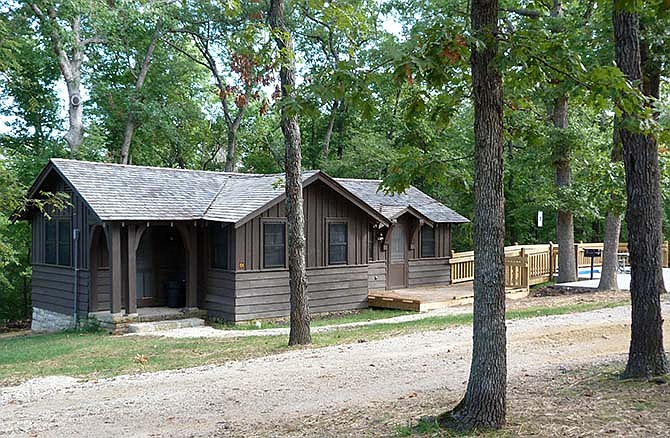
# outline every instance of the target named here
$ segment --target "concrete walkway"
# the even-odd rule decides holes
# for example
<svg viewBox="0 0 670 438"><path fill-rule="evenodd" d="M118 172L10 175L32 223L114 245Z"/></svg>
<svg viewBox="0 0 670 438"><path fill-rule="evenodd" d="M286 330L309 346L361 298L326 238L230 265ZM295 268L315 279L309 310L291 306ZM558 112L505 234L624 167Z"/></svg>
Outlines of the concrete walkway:
<svg viewBox="0 0 670 438"><path fill-rule="evenodd" d="M156 336L172 338L229 338L263 336L289 336L289 327L262 329L231 330L219 329L209 326L202 326L170 330L161 332L129 333L123 336ZM381 324L394 324L419 320L431 317L448 315L467 314L472 312L472 306L464 306L460 307L452 307L439 309L427 312L405 315L389 318L355 322L333 325L311 327L311 333L322 333L340 329Z"/></svg>
<svg viewBox="0 0 670 438"><path fill-rule="evenodd" d="M573 282L557 284L557 286L584 287L585 288L597 288L599 283L600 273L595 272L593 280L585 280ZM618 286L620 290L630 290L631 274L618 274L617 276ZM664 268L663 271L664 282L666 291L670 291L670 268Z"/></svg>

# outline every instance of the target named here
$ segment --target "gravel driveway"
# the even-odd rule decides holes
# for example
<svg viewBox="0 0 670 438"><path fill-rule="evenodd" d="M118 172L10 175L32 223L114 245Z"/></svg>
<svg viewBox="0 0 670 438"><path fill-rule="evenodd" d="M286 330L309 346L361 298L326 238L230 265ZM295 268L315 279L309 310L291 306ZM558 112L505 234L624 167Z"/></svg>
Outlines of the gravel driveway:
<svg viewBox="0 0 670 438"><path fill-rule="evenodd" d="M309 435L340 436L343 429L319 429L319 420L331 419L339 412L350 411L363 412L381 403L410 397L420 399L438 391L459 394L464 390L468 372L471 327L453 327L445 330L419 333L377 341L316 349L297 350L273 356L212 366L83 382L70 378L56 377L32 380L18 386L0 389L0 435L45 436L267 436L302 435L295 425L303 419L312 423ZM627 352L629 332L629 306L583 313L512 321L508 323L509 376L512 384L527 375L564 366L594 362ZM390 413L389 422L402 419L402 412ZM360 421L373 423L380 420L360 414ZM667 296L664 300L664 313L667 321L669 309ZM666 323L666 342L670 337Z"/></svg>

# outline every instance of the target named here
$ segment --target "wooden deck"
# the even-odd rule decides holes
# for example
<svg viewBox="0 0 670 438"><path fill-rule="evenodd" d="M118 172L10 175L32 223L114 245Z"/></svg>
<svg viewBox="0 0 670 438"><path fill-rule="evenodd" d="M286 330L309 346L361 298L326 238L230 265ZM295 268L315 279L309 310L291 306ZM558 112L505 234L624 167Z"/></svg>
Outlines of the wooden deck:
<svg viewBox="0 0 670 438"><path fill-rule="evenodd" d="M371 291L368 295L368 306L373 307L415 311L420 312L424 312L454 306L458 306L472 303L473 299L473 282L467 282L452 285L444 286L422 288L402 289L383 291ZM508 299L513 299L525 297L528 293L526 289L516 289L508 288L506 291Z"/></svg>

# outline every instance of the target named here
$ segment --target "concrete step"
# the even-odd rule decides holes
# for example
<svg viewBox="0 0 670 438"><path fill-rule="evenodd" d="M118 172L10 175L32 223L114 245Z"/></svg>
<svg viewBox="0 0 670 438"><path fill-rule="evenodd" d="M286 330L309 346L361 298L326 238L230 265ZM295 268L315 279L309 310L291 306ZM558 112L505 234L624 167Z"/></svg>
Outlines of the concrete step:
<svg viewBox="0 0 670 438"><path fill-rule="evenodd" d="M199 318L186 318L188 319L167 320L151 322L133 323L129 324L127 330L128 333L146 333L171 330L184 328L204 326L204 320Z"/></svg>

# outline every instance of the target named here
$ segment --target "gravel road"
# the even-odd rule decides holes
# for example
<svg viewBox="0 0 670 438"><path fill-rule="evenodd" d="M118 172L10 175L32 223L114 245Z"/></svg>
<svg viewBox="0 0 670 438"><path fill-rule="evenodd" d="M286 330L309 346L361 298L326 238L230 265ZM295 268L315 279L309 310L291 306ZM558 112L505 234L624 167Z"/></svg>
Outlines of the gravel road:
<svg viewBox="0 0 670 438"><path fill-rule="evenodd" d="M266 436L301 436L304 431L294 429L297 420L305 419L312 423L308 435L340 436L347 425L337 431L330 424L319 430L319 419L331 419L338 412L364 412L382 403L410 397L419 399L437 391L459 394L464 390L468 372L471 327L453 327L445 330L419 333L376 341L317 349L303 349L267 357L212 366L88 381L62 377L35 379L14 387L0 388L0 436ZM629 329L629 306L583 313L512 321L508 322L508 355L510 383L514 384L527 375L568 366L595 362L627 352ZM373 423L380 420L360 414L359 421ZM670 307L667 296L664 300L664 314L667 321ZM666 323L666 348L670 349L668 327Z"/></svg>

